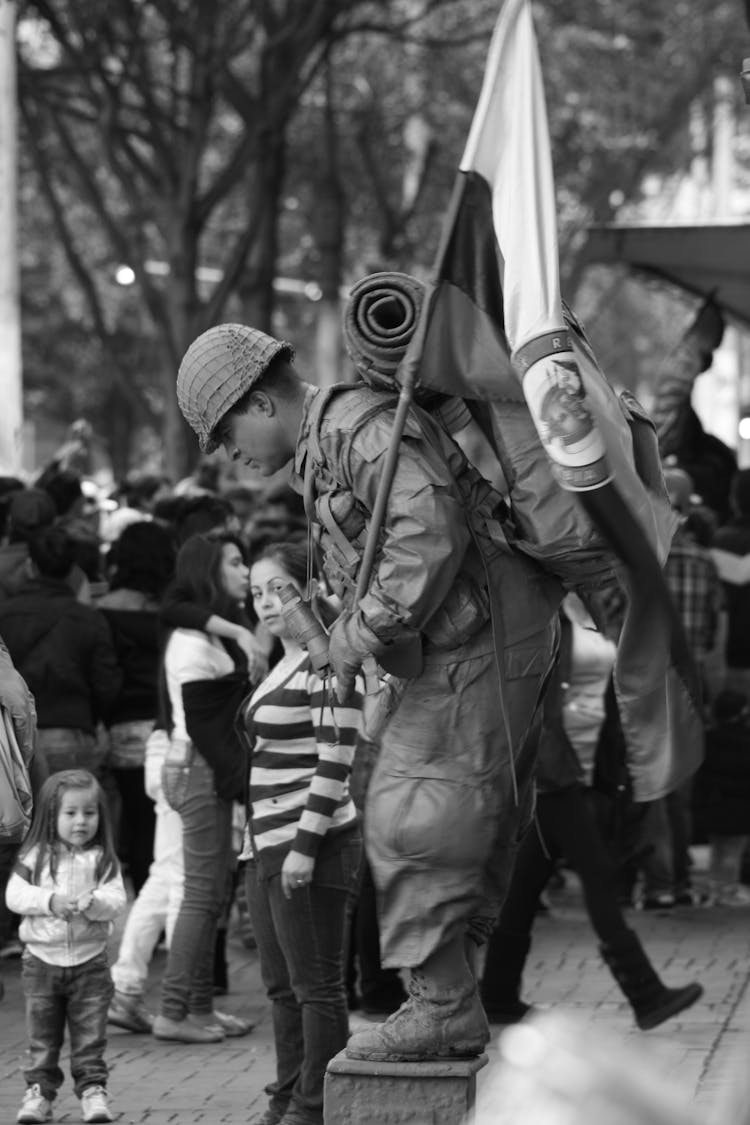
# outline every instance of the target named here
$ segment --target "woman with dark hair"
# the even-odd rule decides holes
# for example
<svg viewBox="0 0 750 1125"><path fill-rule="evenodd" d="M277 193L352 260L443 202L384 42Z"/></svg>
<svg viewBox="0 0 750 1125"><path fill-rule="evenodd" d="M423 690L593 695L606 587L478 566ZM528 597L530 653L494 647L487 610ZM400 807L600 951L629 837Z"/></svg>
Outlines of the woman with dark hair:
<svg viewBox="0 0 750 1125"><path fill-rule="evenodd" d="M108 621L123 678L121 690L108 716L109 751L107 759L121 802L118 830L118 850L127 863L136 896L145 882L153 856L154 806L144 789L144 764L146 741L153 728L158 712L158 683L160 655L159 602L173 573L175 554L172 534L158 523L143 520L126 527L110 551L110 560L114 565L109 592L96 603Z"/></svg>
<svg viewBox="0 0 750 1125"><path fill-rule="evenodd" d="M240 709L240 722L252 749L248 796L248 825L242 859L246 859L247 895L260 957L262 978L272 1005L277 1074L275 1082L266 1088L271 1100L258 1125L323 1125L323 1085L327 1063L347 1043L348 1025L344 977L344 949L347 924L358 888L362 845L358 819L348 786L360 717L361 695L357 692L343 705L335 703L335 690L314 668L310 655L296 640L282 611L281 590L290 584L302 595L307 579L307 552L304 544L278 543L268 547L252 562L251 592L257 616L283 645L283 656Z"/></svg>
<svg viewBox="0 0 750 1125"><path fill-rule="evenodd" d="M236 1018L213 1010L213 961L217 924L224 902L230 869L232 797L236 796L236 775L245 776L241 747L228 736L219 708L206 707L206 686L222 691L227 684L244 692L247 687L247 666L239 647L201 630L175 627L165 647L163 667L168 707L171 714L171 736L162 776L165 798L183 821L184 893L172 938L162 989L160 1013L154 1020L153 1033L157 1038L195 1043L220 1041L226 1035L245 1034L252 1026ZM220 532L194 536L185 542L178 553L173 594L179 602L199 606L224 619L243 624L249 576L241 541L232 534Z"/></svg>

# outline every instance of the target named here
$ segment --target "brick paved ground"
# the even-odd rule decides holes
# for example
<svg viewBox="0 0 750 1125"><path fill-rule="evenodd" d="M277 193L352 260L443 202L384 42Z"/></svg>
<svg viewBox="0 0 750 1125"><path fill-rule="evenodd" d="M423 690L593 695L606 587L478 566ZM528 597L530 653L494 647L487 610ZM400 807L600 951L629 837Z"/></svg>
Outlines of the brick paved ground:
<svg viewBox="0 0 750 1125"><path fill-rule="evenodd" d="M636 1031L627 1005L600 960L574 881L570 880L565 890L554 894L552 915L539 918L525 978L525 998L541 1005L559 1005L589 1025L647 1047L650 1061L668 1081L673 1082L709 1116L709 1109L736 1074L738 1047L750 1033L750 998L747 987L750 964L750 909L683 908L658 915L633 911L630 917L667 984L699 978L705 986L705 999L681 1017L648 1034ZM170 1044L112 1029L108 1052L112 1106L120 1123L172 1124L245 1125L266 1107L263 1088L274 1072L270 1020L260 980L256 953L245 951L234 931L230 938L231 992L221 1003L225 1010L257 1018L259 1024L249 1037L198 1047ZM22 1068L25 1043L18 961L3 964L6 996L0 1007L0 1123L13 1123L23 1089ZM62 1122L81 1120L68 1075L56 1106L55 1119ZM150 983L150 1002L154 1008L165 954L157 954ZM496 1042L490 1049L490 1060L497 1057Z"/></svg>

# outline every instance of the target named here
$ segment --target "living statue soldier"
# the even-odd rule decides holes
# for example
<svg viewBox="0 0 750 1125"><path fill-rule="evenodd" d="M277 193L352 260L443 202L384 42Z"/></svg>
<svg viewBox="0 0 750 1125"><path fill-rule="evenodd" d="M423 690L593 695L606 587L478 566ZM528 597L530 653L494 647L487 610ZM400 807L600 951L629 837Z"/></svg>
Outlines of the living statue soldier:
<svg viewBox="0 0 750 1125"><path fill-rule="evenodd" d="M543 572L509 546L505 502L470 465L447 433L419 406L410 409L369 586L356 605L353 592L394 419L395 397L358 383L321 390L301 380L294 369L292 346L243 325L223 324L200 335L186 352L177 377L178 402L205 453L223 445L229 456L268 477L292 461L292 483L304 495L309 517L319 525L327 578L346 606L329 633L329 661L342 700L367 657L404 678L402 700L385 729L366 805L366 844L377 887L383 965L410 970L409 1001L382 1024L352 1036L346 1052L352 1057L379 1060L410 1060L479 1054L490 1037L471 967L472 952L489 934L505 892L517 840L528 825L532 810L532 776L540 701L556 647L554 608Z"/></svg>

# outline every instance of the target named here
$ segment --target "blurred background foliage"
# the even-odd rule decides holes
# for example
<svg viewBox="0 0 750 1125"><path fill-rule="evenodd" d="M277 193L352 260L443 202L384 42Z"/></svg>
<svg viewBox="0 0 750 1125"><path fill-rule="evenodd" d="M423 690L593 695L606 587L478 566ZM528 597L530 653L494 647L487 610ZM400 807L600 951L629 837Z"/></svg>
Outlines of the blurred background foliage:
<svg viewBox="0 0 750 1125"><path fill-rule="evenodd" d="M187 470L196 452L176 408L173 387L180 356L197 333L220 320L244 320L294 340L303 374L323 384L350 376L340 341L341 295L364 274L388 268L427 275L480 86L497 0L94 0L18 0L21 261L26 409L38 425L62 425L83 414L94 426L117 475L156 457L175 480ZM579 268L588 225L636 213L647 182L665 184L687 173L695 156L694 107L710 112L716 76L729 75L737 87L740 173L746 176L750 152L740 104L738 43L746 28L743 5L735 0L540 0L534 7L547 93L560 220L562 292L585 319L606 370L616 383L645 388L689 317L684 301L609 270Z"/></svg>

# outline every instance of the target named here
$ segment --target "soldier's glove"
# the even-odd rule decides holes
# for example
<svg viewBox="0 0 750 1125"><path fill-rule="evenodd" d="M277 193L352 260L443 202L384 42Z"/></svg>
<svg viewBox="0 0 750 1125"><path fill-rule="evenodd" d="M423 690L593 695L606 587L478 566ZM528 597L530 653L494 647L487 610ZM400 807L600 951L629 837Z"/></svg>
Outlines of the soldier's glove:
<svg viewBox="0 0 750 1125"><path fill-rule="evenodd" d="M356 677L366 656L379 653L383 649L383 644L364 622L360 613L351 616L343 614L334 622L330 632L329 643L329 662L333 673L336 678L336 694L340 703L344 703L352 693Z"/></svg>

